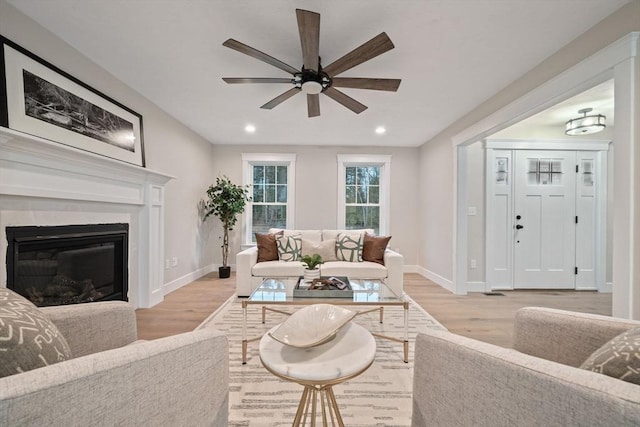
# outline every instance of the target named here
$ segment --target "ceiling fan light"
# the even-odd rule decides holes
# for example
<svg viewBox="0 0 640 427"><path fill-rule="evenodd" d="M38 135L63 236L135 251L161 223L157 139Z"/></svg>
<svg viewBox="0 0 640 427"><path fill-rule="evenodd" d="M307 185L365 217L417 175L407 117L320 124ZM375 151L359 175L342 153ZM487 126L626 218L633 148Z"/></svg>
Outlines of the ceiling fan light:
<svg viewBox="0 0 640 427"><path fill-rule="evenodd" d="M301 88L304 93L309 94L318 94L322 92L323 88L322 84L318 82L314 81L307 81L303 83Z"/></svg>
<svg viewBox="0 0 640 427"><path fill-rule="evenodd" d="M606 116L599 114L586 116L593 109L589 108L585 108L578 111L579 114L583 114L583 116L578 118L572 119L566 122L565 127L565 134L571 136L591 134L599 132L606 128Z"/></svg>

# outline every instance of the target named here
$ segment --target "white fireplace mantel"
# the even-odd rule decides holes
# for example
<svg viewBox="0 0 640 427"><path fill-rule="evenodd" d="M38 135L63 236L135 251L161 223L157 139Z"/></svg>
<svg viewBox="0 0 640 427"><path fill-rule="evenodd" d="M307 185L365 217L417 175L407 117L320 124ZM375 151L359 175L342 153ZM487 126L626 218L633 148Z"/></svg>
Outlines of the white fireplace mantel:
<svg viewBox="0 0 640 427"><path fill-rule="evenodd" d="M78 218L87 223L98 223L109 222L112 217L123 218L130 224L129 237L129 288L128 299L136 307L150 307L163 300L164 218L164 185L174 177L168 175L9 129L0 126L0 231L3 235L0 246L0 259L6 259L7 242L4 235L6 226L35 225L64 225L65 221L77 222ZM6 286L6 268L2 267L0 286ZM47 212L49 205L52 212Z"/></svg>

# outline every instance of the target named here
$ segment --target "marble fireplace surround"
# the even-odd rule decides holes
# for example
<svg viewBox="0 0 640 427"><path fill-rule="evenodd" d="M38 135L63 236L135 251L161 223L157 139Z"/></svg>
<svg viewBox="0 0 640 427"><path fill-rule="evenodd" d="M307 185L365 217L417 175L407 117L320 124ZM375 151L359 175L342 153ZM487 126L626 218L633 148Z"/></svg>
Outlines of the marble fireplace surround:
<svg viewBox="0 0 640 427"><path fill-rule="evenodd" d="M0 273L0 286L6 286L7 274L5 262L7 249L6 226L92 224L122 222L129 224L129 284L128 300L137 308L152 307L163 300L164 218L164 185L174 177L144 168L90 153L37 137L0 127L0 259L4 260Z"/></svg>

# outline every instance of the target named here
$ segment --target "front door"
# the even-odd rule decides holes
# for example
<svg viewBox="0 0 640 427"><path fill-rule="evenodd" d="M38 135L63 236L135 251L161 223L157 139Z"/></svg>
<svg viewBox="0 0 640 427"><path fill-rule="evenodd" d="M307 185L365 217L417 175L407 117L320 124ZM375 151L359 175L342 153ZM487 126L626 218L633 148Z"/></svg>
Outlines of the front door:
<svg viewBox="0 0 640 427"><path fill-rule="evenodd" d="M552 288L557 289L575 289L575 220L575 177L576 153L572 151L540 151L519 150L515 152L514 231L514 289Z"/></svg>

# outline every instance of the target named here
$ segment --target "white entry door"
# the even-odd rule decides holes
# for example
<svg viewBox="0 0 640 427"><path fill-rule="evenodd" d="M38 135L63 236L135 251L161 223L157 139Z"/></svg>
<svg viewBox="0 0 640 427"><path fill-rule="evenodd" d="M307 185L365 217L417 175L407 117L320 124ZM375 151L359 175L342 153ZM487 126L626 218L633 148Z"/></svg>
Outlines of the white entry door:
<svg viewBox="0 0 640 427"><path fill-rule="evenodd" d="M518 150L515 153L514 229L514 289L551 289L574 289L576 260L575 249L576 218L575 213L576 151L540 151Z"/></svg>

